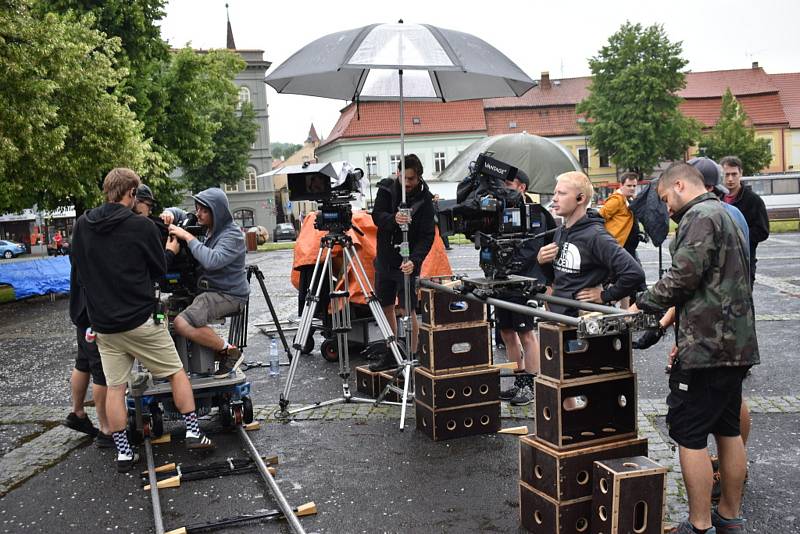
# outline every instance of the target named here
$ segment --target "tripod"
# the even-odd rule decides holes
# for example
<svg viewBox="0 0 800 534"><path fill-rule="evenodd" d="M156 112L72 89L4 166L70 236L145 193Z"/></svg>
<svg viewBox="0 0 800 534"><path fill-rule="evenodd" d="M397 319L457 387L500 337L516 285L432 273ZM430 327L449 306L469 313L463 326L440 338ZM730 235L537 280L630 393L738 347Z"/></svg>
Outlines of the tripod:
<svg viewBox="0 0 800 534"><path fill-rule="evenodd" d="M291 415L320 407L351 402L376 404L382 400L383 394L377 401L355 397L351 394L349 383L350 367L347 334L351 327L349 304L348 266L350 267L358 285L365 297L372 315L388 348L392 353L398 365L397 374L403 373L405 378L401 406L400 430L404 429L405 417L413 362L403 357L395 337L376 297L361 260L353 244L352 238L340 230L330 232L320 239L320 245L300 321L292 346L293 355L288 373L287 380L279 401L280 413L285 416ZM297 365L300 359L299 355L309 336L313 319L320 300L320 296L326 275L329 282L332 325L332 332L336 334L339 357L339 375L342 380L342 396L291 411L286 410ZM333 248L340 245L343 255L343 289L336 292L332 260Z"/></svg>

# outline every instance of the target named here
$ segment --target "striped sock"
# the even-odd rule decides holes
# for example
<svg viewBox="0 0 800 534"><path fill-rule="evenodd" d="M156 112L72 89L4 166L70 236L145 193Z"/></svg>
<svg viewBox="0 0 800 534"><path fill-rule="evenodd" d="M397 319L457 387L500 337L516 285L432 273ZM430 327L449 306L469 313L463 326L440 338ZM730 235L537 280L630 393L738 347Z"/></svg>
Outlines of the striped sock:
<svg viewBox="0 0 800 534"><path fill-rule="evenodd" d="M185 414L182 414L186 425L186 437L200 437L200 431L199 422L198 422L196 413L197 412L193 411Z"/></svg>
<svg viewBox="0 0 800 534"><path fill-rule="evenodd" d="M129 443L126 430L111 433L118 452L118 460L129 460L133 458L133 452Z"/></svg>

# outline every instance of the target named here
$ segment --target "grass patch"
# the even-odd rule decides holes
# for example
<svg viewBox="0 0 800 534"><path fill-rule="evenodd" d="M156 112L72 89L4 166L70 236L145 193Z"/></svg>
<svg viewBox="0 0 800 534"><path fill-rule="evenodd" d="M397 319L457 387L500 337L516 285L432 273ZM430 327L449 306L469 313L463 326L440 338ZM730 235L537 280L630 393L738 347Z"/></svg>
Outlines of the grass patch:
<svg viewBox="0 0 800 534"><path fill-rule="evenodd" d="M800 219L796 219L792 220L778 220L770 221L770 233L778 233L795 232L800 230Z"/></svg>
<svg viewBox="0 0 800 534"><path fill-rule="evenodd" d="M273 242L270 242L259 245L258 244L257 251L262 252L280 250L289 250L294 249L296 243L292 242L279 242L277 243Z"/></svg>
<svg viewBox="0 0 800 534"><path fill-rule="evenodd" d="M15 293L13 287L9 285L0 284L0 303L10 302L15 300Z"/></svg>

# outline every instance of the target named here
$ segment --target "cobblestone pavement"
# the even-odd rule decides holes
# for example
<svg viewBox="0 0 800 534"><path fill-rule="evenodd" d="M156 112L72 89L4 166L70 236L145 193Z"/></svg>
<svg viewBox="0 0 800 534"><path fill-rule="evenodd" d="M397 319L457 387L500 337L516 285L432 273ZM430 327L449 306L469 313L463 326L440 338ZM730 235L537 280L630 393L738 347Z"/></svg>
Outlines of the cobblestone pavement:
<svg viewBox="0 0 800 534"><path fill-rule="evenodd" d="M0 406L0 427L21 425L27 428L44 428L49 430L35 432L35 437L0 458L0 496L42 470L56 463L73 449L89 441L87 436L71 430L59 424L64 418L64 408L40 406ZM649 457L668 468L667 496L668 520L673 521L682 519L688 512L685 489L681 475L676 447L661 432L656 424L656 418L667 416L667 405L662 399L639 399L638 436L648 438ZM398 419L400 414L400 408L396 406L376 406L365 404L339 404L295 414L292 419L310 424L331 421L354 420L366 423L375 419ZM751 396L746 399L752 414L800 414L800 396L796 395L772 396ZM534 417L535 405L515 407L502 402L501 417L507 420L514 420L516 424L525 424ZM255 405L254 410L255 418L268 424L277 422L278 405ZM407 419L413 421L413 410L408 410ZM94 418L93 408L88 408L87 412ZM532 433L532 420L528 425Z"/></svg>

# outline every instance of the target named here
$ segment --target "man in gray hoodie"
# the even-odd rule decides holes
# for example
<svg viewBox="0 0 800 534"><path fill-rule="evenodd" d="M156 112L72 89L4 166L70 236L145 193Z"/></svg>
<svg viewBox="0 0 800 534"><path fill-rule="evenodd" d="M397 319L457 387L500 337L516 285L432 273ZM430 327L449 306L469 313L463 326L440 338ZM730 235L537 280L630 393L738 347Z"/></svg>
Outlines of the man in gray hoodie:
<svg viewBox="0 0 800 534"><path fill-rule="evenodd" d="M189 340L218 352L220 363L214 378L226 378L240 365L243 358L239 349L217 335L207 324L212 321L241 312L248 301L250 290L246 275L245 262L246 248L243 233L233 220L226 194L220 188L209 188L194 196L198 224L208 229L203 242L189 232L173 224L168 227L171 235L184 242L198 263L198 288L200 292L189 306L176 317L174 324L176 333ZM179 247L177 240L169 240L167 248L177 254Z"/></svg>

